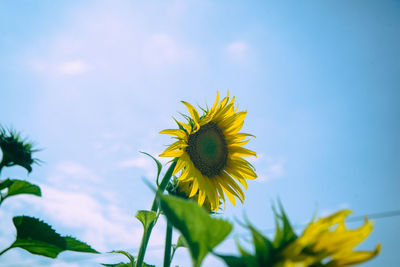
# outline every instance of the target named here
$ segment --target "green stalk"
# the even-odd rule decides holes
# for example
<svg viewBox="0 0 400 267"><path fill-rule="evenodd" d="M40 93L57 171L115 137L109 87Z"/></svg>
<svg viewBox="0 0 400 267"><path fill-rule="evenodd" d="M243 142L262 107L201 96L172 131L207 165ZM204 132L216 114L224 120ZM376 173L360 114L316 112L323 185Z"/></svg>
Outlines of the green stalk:
<svg viewBox="0 0 400 267"><path fill-rule="evenodd" d="M156 223L157 219L155 219L144 232L143 234L136 265L136 267L142 267L145 254L150 236L153 228ZM170 166L163 178L160 185L159 186L154 199L153 202L151 209L152 211L157 212L158 210L158 200L157 198L158 194L162 194L167 186L170 179L172 175L174 169L176 165L176 161L174 161Z"/></svg>
<svg viewBox="0 0 400 267"><path fill-rule="evenodd" d="M169 220L167 220L166 237L165 244L164 259L164 263L163 267L170 267L171 259L171 252L172 234L172 229L173 229L172 225Z"/></svg>
<svg viewBox="0 0 400 267"><path fill-rule="evenodd" d="M5 167L6 166L3 162L2 160L0 163L0 174L4 166ZM4 156L3 155L3 157L4 157Z"/></svg>

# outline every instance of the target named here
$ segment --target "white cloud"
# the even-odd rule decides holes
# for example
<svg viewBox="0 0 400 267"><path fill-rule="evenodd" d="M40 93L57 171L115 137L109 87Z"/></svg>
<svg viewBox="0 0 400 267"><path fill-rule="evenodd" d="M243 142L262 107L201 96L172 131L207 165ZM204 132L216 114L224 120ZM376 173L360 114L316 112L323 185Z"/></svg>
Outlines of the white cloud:
<svg viewBox="0 0 400 267"><path fill-rule="evenodd" d="M175 63L179 61L181 56L177 43L173 40L171 36L165 33L158 33L152 35L147 39L143 45L143 49L142 58L144 63L154 66L158 66L171 64Z"/></svg>
<svg viewBox="0 0 400 267"><path fill-rule="evenodd" d="M147 177L155 177L157 169L155 162L149 157L144 155L142 155L142 156L130 158L124 160L119 163L119 167L126 168L137 168L141 169L145 171ZM169 160L166 158L159 158L155 157L164 165ZM158 153L149 153L154 156Z"/></svg>
<svg viewBox="0 0 400 267"><path fill-rule="evenodd" d="M135 14L137 8L134 3L120 2L111 4L101 1L93 5L89 5L69 15L68 25L60 25L60 30L54 35L49 37L37 51L29 50L28 59L33 70L45 74L44 78L52 80L60 74L68 77L81 75L90 72L97 79L114 75L128 80L132 78L132 73L147 71L151 72L155 71L154 67L160 68L179 65L195 64L199 61L195 59L195 53L192 45L187 43L178 35L165 31L155 30L152 18L157 19L159 14L150 12L145 16L141 14ZM178 1L171 5L166 13L176 14L167 16L163 23L176 23L176 16L182 16L185 5Z"/></svg>
<svg viewBox="0 0 400 267"><path fill-rule="evenodd" d="M245 57L248 47L247 43L246 43L242 41L235 41L237 42L230 43L227 47L227 51L231 59L236 60L243 60Z"/></svg>
<svg viewBox="0 0 400 267"><path fill-rule="evenodd" d="M74 77L82 75L89 72L90 68L88 63L81 59L67 59L51 58L55 56L53 54L50 58L32 59L29 61L29 65L33 71L42 75L52 77L59 78L60 76L69 77Z"/></svg>
<svg viewBox="0 0 400 267"><path fill-rule="evenodd" d="M114 203L107 203L98 200L93 196L87 193L56 189L56 188L44 185L40 185L43 193L43 198L32 199L21 198L29 201L29 205L34 209L40 210L45 216L60 225L74 230L79 234L79 238L93 246L93 247L102 251L107 251L117 248L135 247L139 246L142 230L140 224L136 222L133 216L122 209Z"/></svg>
<svg viewBox="0 0 400 267"><path fill-rule="evenodd" d="M89 69L89 68L88 64L83 61L84 60L71 60L60 64L59 68L59 72L62 74L70 76L74 76L86 73Z"/></svg>
<svg viewBox="0 0 400 267"><path fill-rule="evenodd" d="M51 267L79 267L79 265L71 263L63 262L58 262L53 264L52 263Z"/></svg>
<svg viewBox="0 0 400 267"><path fill-rule="evenodd" d="M253 158L249 161L254 165L256 165L256 169L260 171L256 172L258 173L258 178L254 181L263 182L270 181L270 180L279 178L280 177L285 174L285 161L282 159L269 156L265 156L264 154L260 153L256 157L258 158Z"/></svg>
<svg viewBox="0 0 400 267"><path fill-rule="evenodd" d="M98 182L102 179L90 169L86 167L79 163L71 161L63 161L56 164L55 168L54 173L49 180L52 184L71 184L72 181L89 182ZM67 181L69 183L63 183Z"/></svg>

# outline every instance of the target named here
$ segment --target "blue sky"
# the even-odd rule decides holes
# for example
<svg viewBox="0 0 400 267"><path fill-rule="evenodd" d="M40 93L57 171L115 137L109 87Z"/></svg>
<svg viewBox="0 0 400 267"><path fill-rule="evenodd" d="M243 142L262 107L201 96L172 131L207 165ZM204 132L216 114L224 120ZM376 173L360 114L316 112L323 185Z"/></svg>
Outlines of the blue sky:
<svg viewBox="0 0 400 267"><path fill-rule="evenodd" d="M116 249L126 249L136 254L141 239L141 227L134 217L135 211L150 208L153 194L142 181L142 176L152 180L155 173L153 162L137 152L146 151L157 156L171 141L168 136L158 135L159 130L175 127L172 116L179 117L178 112L186 112L181 100L200 105L213 103L217 91L235 96L240 109L249 111L243 130L258 136L247 145L258 153L258 158L253 161L259 178L249 183L244 205L233 206L228 204L223 217L235 223L235 233L245 232L235 221L245 213L261 230L274 227L270 202L280 198L294 224L306 223L316 209L321 216L342 208L351 208L356 216L399 209L400 167L400 87L400 1L255 1L250 3L239 1L26 1L0 1L0 124L20 130L44 150L36 155L46 163L36 168L28 179L42 186L43 197L16 197L5 202L1 208L0 247L5 247L13 241L12 216L24 214L42 218L63 234L72 234L104 252ZM125 258L109 255L94 256L67 252L52 260L34 256L20 250L13 250L0 258L0 266L24 266L28 264L55 267L98 266L99 262L117 262ZM397 249L400 245L399 217L376 220L374 232L360 248L372 249L378 241L382 243L382 255L363 266L398 266ZM165 226L162 220L153 234L146 258L149 263L161 265ZM190 264L187 252L183 250L177 253L174 263L184 267ZM232 238L218 247L217 251L237 253ZM4 171L3 177L27 177L23 169ZM208 256L204 266L224 266L216 258Z"/></svg>

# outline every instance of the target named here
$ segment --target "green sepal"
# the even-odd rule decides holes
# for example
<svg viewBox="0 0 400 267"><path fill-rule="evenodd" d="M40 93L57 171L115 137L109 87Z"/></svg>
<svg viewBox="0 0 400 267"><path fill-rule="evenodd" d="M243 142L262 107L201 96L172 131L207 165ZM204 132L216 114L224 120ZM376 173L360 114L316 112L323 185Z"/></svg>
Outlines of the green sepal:
<svg viewBox="0 0 400 267"><path fill-rule="evenodd" d="M276 232L275 237L273 243L274 247L279 248L284 246L292 242L297 239L297 236L284 210L283 206L279 200L278 199L279 210L280 214L279 215L274 206L272 207L275 215L275 222ZM281 222L283 224L280 224L280 220Z"/></svg>
<svg viewBox="0 0 400 267"><path fill-rule="evenodd" d="M146 231L152 222L156 219L157 215L154 211L143 210L139 210L136 215L135 217L141 222L143 226L145 231Z"/></svg>
<svg viewBox="0 0 400 267"><path fill-rule="evenodd" d="M200 266L205 256L211 251L228 236L232 229L232 224L222 219L212 218L205 210L192 200L186 200L177 197L165 195L160 196L160 202L161 208L169 221L178 229L186 241L191 255L193 266L196 267Z"/></svg>
<svg viewBox="0 0 400 267"><path fill-rule="evenodd" d="M261 266L266 266L271 265L271 263L274 253L274 247L271 241L267 238L251 224L249 220L246 219L247 227L251 232L252 236L255 254L257 261L260 265Z"/></svg>
<svg viewBox="0 0 400 267"><path fill-rule="evenodd" d="M228 267L248 267L245 260L241 257L233 256L234 255L229 255L213 254L220 258L225 262Z"/></svg>
<svg viewBox="0 0 400 267"><path fill-rule="evenodd" d="M254 267L259 266L258 262L256 257L252 255L247 251L243 248L239 241L237 237L235 239L236 245L241 255L241 257L243 261L246 265L246 266L250 267Z"/></svg>

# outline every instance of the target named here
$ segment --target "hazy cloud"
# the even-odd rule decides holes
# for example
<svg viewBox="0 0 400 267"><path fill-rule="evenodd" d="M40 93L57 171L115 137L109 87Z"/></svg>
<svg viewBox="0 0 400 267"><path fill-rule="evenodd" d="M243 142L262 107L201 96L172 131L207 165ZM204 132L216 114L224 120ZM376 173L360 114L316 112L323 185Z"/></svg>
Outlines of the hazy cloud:
<svg viewBox="0 0 400 267"><path fill-rule="evenodd" d="M245 58L248 47L247 43L242 41L231 42L227 47L227 51L230 58L237 61L242 60Z"/></svg>

